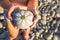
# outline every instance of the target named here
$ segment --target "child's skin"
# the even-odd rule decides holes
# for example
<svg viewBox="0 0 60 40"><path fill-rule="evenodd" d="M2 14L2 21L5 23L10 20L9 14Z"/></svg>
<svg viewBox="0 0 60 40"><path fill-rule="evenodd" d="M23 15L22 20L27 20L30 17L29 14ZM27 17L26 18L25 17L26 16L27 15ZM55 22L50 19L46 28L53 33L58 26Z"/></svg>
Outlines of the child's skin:
<svg viewBox="0 0 60 40"><path fill-rule="evenodd" d="M25 29L24 30L24 35L23 33L24 39L24 40L28 40L30 30L34 27L39 19L39 15L36 9L38 4L38 0L28 0L30 1L26 0L0 0L0 4L1 4L4 9L5 7L5 12L7 13L8 17L10 20L11 21L8 20L6 21L7 25L7 27L9 35L9 40L12 40L16 38L19 32L19 28L15 26L12 24L12 20L13 20L11 16L12 11L16 8L25 9L23 10L28 10L32 11L34 15L34 19L33 23L29 28ZM28 2L27 3L27 1L28 1Z"/></svg>

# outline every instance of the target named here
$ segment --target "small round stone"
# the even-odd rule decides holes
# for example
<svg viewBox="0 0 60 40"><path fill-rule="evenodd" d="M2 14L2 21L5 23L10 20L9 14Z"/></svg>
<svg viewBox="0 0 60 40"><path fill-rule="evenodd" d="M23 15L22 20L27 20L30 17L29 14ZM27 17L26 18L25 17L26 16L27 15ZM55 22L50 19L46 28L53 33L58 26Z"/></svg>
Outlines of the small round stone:
<svg viewBox="0 0 60 40"><path fill-rule="evenodd" d="M57 13L56 16L58 18L60 18L60 13Z"/></svg>
<svg viewBox="0 0 60 40"><path fill-rule="evenodd" d="M0 20L4 20L4 16L0 16Z"/></svg>
<svg viewBox="0 0 60 40"><path fill-rule="evenodd" d="M1 5L0 7L0 14L3 13L4 13L4 9Z"/></svg>
<svg viewBox="0 0 60 40"><path fill-rule="evenodd" d="M53 23L54 25L56 22L56 20L54 20Z"/></svg>
<svg viewBox="0 0 60 40"><path fill-rule="evenodd" d="M41 23L44 25L46 25L46 21L45 20L41 20Z"/></svg>

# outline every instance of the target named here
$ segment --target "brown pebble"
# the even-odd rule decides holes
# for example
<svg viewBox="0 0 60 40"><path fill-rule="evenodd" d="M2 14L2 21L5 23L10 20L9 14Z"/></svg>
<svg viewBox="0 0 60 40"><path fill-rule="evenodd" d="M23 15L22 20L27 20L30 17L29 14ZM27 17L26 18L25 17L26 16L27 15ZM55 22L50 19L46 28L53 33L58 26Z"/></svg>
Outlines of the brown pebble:
<svg viewBox="0 0 60 40"><path fill-rule="evenodd" d="M3 26L3 25L0 21L0 28L4 27Z"/></svg>
<svg viewBox="0 0 60 40"><path fill-rule="evenodd" d="M4 18L4 16L0 16L0 20L3 20Z"/></svg>

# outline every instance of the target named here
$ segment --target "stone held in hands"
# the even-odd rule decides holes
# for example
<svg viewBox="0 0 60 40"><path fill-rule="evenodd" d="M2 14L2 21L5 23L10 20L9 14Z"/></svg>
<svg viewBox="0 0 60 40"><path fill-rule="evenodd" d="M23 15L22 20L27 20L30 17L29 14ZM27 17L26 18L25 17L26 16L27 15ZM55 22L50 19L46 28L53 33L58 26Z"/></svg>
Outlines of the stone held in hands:
<svg viewBox="0 0 60 40"><path fill-rule="evenodd" d="M19 29L25 29L31 26L33 22L33 17L34 17L32 12L25 10L21 9L23 10L17 9L13 11L12 14L13 21L14 25L17 25Z"/></svg>

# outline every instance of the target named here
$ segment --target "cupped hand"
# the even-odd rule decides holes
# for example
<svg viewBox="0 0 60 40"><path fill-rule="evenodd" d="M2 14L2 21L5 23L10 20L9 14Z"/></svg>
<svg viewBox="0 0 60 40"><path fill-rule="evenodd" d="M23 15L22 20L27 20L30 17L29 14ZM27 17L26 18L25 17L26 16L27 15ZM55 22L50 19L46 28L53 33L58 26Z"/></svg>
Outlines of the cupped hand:
<svg viewBox="0 0 60 40"><path fill-rule="evenodd" d="M13 5L12 5L8 11L7 15L10 20L13 20L11 15L15 8L17 8L17 6Z"/></svg>
<svg viewBox="0 0 60 40"><path fill-rule="evenodd" d="M23 31L25 31L25 35L24 33L25 37L29 32L31 28L32 29L36 24L39 19L39 15L36 9L35 8L36 6L35 5L37 4L37 0L31 1L33 0L30 1L31 3L34 2L32 5L33 6L30 6L31 4L28 3L29 6L18 5L15 5L11 4L13 5L9 8L10 9L6 11L8 11L7 15L10 20L10 21L7 21L7 28L10 35L10 37L11 35L13 39L17 37L19 29L15 26L14 26L12 22L10 22L13 20L11 15L13 11L17 8L24 9L25 10L29 10L34 14L34 18L33 23L29 28L26 28L28 29ZM12 32L13 32L13 33L12 34Z"/></svg>
<svg viewBox="0 0 60 40"><path fill-rule="evenodd" d="M18 36L19 30L19 28L18 27L13 25L12 20L13 20L11 16L11 14L14 10L14 9L18 7L14 5L12 5L10 9L8 11L7 15L8 19L9 19L11 20L6 20L7 27L9 35L10 35L9 38L12 39L10 38L14 39ZM5 18L6 18L6 17L5 16Z"/></svg>
<svg viewBox="0 0 60 40"><path fill-rule="evenodd" d="M35 27L37 23L40 18L40 16L37 10L35 9L31 9L30 12L31 10L34 15L34 18L33 23L30 27L30 29L34 29L32 28ZM29 10L29 9L28 8L28 10Z"/></svg>
<svg viewBox="0 0 60 40"><path fill-rule="evenodd" d="M36 26L36 24L40 18L40 16L36 9L34 9L30 7L28 9L28 6L24 7L22 6L24 10L29 10L33 13L34 17L33 23L30 27L30 29L31 29ZM11 14L14 10L15 9L20 7L21 9L21 6L16 5L12 5L12 6L9 11L8 14L8 18L12 20L13 20L11 16Z"/></svg>

